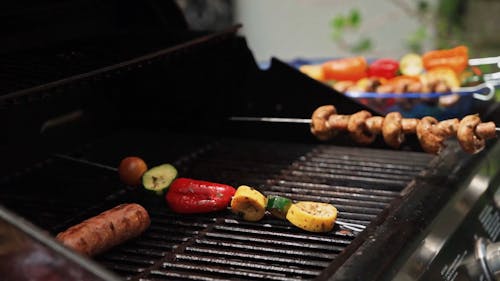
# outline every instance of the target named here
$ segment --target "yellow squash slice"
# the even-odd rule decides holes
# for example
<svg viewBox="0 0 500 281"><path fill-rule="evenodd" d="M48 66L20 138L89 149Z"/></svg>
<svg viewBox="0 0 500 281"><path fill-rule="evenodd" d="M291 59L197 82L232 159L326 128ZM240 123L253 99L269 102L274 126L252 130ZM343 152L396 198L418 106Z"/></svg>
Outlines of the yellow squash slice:
<svg viewBox="0 0 500 281"><path fill-rule="evenodd" d="M244 220L251 221L257 221L263 218L265 214L267 203L267 198L263 194L256 190L248 186L243 185L238 187L232 199L231 204L231 210L235 213L241 215Z"/></svg>
<svg viewBox="0 0 500 281"><path fill-rule="evenodd" d="M417 76L421 74L424 70L424 67L422 59L420 55L413 53L409 53L411 54L407 54L400 59L400 71L403 75L412 76Z"/></svg>
<svg viewBox="0 0 500 281"><path fill-rule="evenodd" d="M332 230L337 217L337 209L333 205L319 202L302 201L292 204L287 213L286 217L289 222L298 227L307 231L314 232L327 232Z"/></svg>

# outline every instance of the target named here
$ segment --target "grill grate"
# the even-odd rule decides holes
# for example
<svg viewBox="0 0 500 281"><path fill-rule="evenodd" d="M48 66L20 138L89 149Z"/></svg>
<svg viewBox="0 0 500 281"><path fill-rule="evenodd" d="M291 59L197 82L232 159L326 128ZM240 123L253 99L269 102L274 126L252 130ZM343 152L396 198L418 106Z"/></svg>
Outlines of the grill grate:
<svg viewBox="0 0 500 281"><path fill-rule="evenodd" d="M151 214L152 226L140 237L113 249L95 258L102 265L130 280L225 280L229 279L262 280L307 280L317 277L359 234L336 225L332 233L308 233L293 226L286 221L268 217L258 222L245 222L228 210L204 215L177 215L168 210L161 199L134 189L127 189L119 183L117 177L108 171L83 166L79 162L68 165L67 160L57 159L23 177L4 182L6 187L0 189L0 201L54 234L66 227L121 202L135 201L144 205ZM175 138L175 145L169 145L169 138L158 136L147 147L137 148L138 140L149 138L144 134L135 134L120 142L112 137L85 147L76 155L84 159L104 163L118 163L122 156L116 151L144 151L150 163L171 162L177 166L182 176L235 185L251 185L266 194L281 194L296 200L308 200L333 203L339 210L338 219L367 226L393 201L415 176L427 167L433 156L414 152L366 149L321 145L255 141L206 139L194 141L188 136ZM83 190L92 195L94 190L101 190L97 197L79 201L76 207L68 204L67 198L55 197L48 206L45 201L50 195L43 197L15 196L15 190L29 190L35 182L41 182L43 187L55 182L55 190L64 188ZM178 155L180 151L191 151L188 157ZM47 215L48 219L40 219L39 214ZM175 158L168 158L170 148Z"/></svg>

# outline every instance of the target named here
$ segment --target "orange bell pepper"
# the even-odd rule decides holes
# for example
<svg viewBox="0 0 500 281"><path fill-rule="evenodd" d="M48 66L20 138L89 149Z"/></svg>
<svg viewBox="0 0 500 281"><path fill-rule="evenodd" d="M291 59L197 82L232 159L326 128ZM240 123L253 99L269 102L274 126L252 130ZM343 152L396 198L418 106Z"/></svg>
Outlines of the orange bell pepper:
<svg viewBox="0 0 500 281"><path fill-rule="evenodd" d="M338 59L328 61L322 64L323 73L326 80L331 80L342 81L347 80L352 81L356 81L367 76L367 71L368 65L366 59L360 56L358 57L354 57Z"/></svg>
<svg viewBox="0 0 500 281"><path fill-rule="evenodd" d="M452 68L457 74L461 74L468 65L468 47L461 45L451 49L437 50L430 51L426 53L422 56L423 63L426 70L429 70L436 67L441 67L443 66Z"/></svg>

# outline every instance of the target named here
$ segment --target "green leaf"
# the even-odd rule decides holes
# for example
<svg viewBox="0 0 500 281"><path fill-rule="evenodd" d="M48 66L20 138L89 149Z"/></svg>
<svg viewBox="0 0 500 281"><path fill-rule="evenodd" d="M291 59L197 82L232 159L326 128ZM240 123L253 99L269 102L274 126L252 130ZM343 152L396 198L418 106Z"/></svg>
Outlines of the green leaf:
<svg viewBox="0 0 500 281"><path fill-rule="evenodd" d="M427 37L427 31L425 27L421 26L414 32L409 35L406 40L406 45L410 50L411 51L417 53L421 53L423 49L423 43Z"/></svg>
<svg viewBox="0 0 500 281"><path fill-rule="evenodd" d="M349 26L357 28L361 23L361 19L362 21L361 15L358 9L354 9L350 11L349 20Z"/></svg>
<svg viewBox="0 0 500 281"><path fill-rule="evenodd" d="M418 40L422 40L423 42L427 36L427 31L425 27L421 26L415 32L413 36L415 38Z"/></svg>
<svg viewBox="0 0 500 281"><path fill-rule="evenodd" d="M428 1L423 0L419 0L421 1L418 1L417 6L418 12L422 13L426 13L429 9L429 5Z"/></svg>
<svg viewBox="0 0 500 281"><path fill-rule="evenodd" d="M372 40L369 38L362 38L355 44L351 47L351 51L354 53L360 53L368 51L372 49L373 45Z"/></svg>
<svg viewBox="0 0 500 281"><path fill-rule="evenodd" d="M346 20L344 16L340 15L338 15L331 20L330 24L334 29L338 30L343 29L346 25Z"/></svg>
<svg viewBox="0 0 500 281"><path fill-rule="evenodd" d="M333 30L331 35L333 40L335 41L339 41L342 37L343 36L343 32L340 30L334 29L336 30Z"/></svg>

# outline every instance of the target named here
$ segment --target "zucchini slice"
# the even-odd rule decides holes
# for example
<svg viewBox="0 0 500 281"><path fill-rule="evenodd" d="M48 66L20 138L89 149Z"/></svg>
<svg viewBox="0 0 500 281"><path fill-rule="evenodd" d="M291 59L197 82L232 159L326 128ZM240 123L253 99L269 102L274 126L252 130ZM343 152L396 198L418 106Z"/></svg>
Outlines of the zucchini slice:
<svg viewBox="0 0 500 281"><path fill-rule="evenodd" d="M170 164L161 164L163 165L156 166L148 170L143 174L142 179L142 183L145 189L155 192L159 195L163 195L175 178L177 177L178 173L175 167Z"/></svg>
<svg viewBox="0 0 500 281"><path fill-rule="evenodd" d="M267 199L267 210L274 216L281 219L285 219L288 211L290 207L292 204L292 200L286 197L270 195Z"/></svg>

